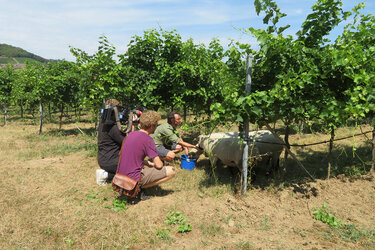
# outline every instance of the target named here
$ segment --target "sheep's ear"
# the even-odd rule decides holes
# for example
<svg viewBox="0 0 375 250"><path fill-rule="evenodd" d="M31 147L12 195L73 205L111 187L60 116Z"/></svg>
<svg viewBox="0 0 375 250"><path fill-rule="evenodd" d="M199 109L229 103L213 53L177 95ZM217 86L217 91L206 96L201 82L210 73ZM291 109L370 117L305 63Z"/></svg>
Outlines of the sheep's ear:
<svg viewBox="0 0 375 250"><path fill-rule="evenodd" d="M196 145L199 145L200 144L202 140L202 136L200 134L198 137L198 144Z"/></svg>

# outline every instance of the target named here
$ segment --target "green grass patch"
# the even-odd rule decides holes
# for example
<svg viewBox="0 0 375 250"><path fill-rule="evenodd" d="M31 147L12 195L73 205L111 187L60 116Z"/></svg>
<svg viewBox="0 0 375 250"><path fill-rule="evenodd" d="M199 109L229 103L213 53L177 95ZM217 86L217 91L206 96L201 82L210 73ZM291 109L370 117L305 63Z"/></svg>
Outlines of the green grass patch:
<svg viewBox="0 0 375 250"><path fill-rule="evenodd" d="M373 244L375 247L375 231L371 230L363 230L359 228L353 224L349 224L345 223L340 219L324 204L319 208L313 207L313 218L322 222L330 226L335 234L337 234L342 240L350 242L359 242L366 239L368 244ZM326 237L333 237L329 232Z"/></svg>
<svg viewBox="0 0 375 250"><path fill-rule="evenodd" d="M314 207L313 210L313 218L322 222L329 225L330 226L335 228L340 227L344 224L343 223L340 219L335 216L333 212L331 212L329 208L324 204L323 204L321 208Z"/></svg>
<svg viewBox="0 0 375 250"><path fill-rule="evenodd" d="M110 205L105 206L105 208L111 209L116 212L122 211L126 211L128 208L128 198L125 196L121 196L117 198L113 200L112 199L112 204Z"/></svg>
<svg viewBox="0 0 375 250"><path fill-rule="evenodd" d="M29 144L29 150L23 150L19 152L19 157L25 159L30 159L34 158L61 155L67 155L74 152L86 152L87 157L95 157L97 154L97 145L96 138L88 136L82 135L77 136L73 137L59 136L53 135L43 134L41 135L30 135L26 137L27 141ZM36 146L40 150L33 150Z"/></svg>
<svg viewBox="0 0 375 250"><path fill-rule="evenodd" d="M169 236L169 231L170 233L171 229L170 227L166 228L168 227L164 227L160 229L156 229L156 235L159 239L169 242L167 243L171 243L172 241L172 239L170 235Z"/></svg>
<svg viewBox="0 0 375 250"><path fill-rule="evenodd" d="M209 224L201 224L200 227L201 230L204 235L210 236L213 237L222 234L223 230L223 228L219 225L214 224L216 223L211 223Z"/></svg>
<svg viewBox="0 0 375 250"><path fill-rule="evenodd" d="M179 233L183 233L188 232L192 230L192 226L187 223L187 219L185 215L182 212L178 211L171 211L167 213L167 218L165 221L166 224L171 225L178 225L177 232Z"/></svg>

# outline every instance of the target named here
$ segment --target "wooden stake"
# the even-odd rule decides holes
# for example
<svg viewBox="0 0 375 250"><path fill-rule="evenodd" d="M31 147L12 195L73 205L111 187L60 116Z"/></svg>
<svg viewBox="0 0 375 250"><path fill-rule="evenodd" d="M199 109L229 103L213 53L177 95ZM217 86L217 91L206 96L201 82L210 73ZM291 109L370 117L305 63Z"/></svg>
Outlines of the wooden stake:
<svg viewBox="0 0 375 250"><path fill-rule="evenodd" d="M40 119L40 123L39 134L43 133L42 132L43 120L43 109L41 99L40 101L39 110L40 114L40 118L39 121Z"/></svg>
<svg viewBox="0 0 375 250"><path fill-rule="evenodd" d="M330 177L330 175L332 163L332 152L334 140L335 135L334 133L334 129L332 126L331 131L331 136L329 146L328 161L327 178L328 180Z"/></svg>
<svg viewBox="0 0 375 250"><path fill-rule="evenodd" d="M289 125L287 125L285 130L285 134L284 138L285 142L287 148L290 149L289 138L289 131L290 133ZM288 156L288 152L289 151L285 150L284 157L284 163L283 170L284 174L286 172L286 168Z"/></svg>
<svg viewBox="0 0 375 250"><path fill-rule="evenodd" d="M371 172L374 173L375 173L375 125L372 132L372 163Z"/></svg>

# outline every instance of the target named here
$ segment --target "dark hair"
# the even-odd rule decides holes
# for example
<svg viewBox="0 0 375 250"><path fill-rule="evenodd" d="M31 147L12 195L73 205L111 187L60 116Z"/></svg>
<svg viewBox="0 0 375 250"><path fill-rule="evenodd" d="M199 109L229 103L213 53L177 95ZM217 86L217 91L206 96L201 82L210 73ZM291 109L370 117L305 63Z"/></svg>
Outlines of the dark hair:
<svg viewBox="0 0 375 250"><path fill-rule="evenodd" d="M171 111L167 116L167 121L170 125L171 124L173 119L175 119L175 114L180 115L179 112L175 111Z"/></svg>

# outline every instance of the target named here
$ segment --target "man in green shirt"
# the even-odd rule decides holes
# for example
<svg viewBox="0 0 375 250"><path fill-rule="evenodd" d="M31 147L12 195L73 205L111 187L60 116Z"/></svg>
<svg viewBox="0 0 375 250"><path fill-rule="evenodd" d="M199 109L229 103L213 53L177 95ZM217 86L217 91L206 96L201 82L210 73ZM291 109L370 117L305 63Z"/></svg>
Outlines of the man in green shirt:
<svg viewBox="0 0 375 250"><path fill-rule="evenodd" d="M185 150L186 155L189 153L188 148L193 148L199 150L201 150L196 146L183 141L181 137L177 135L176 128L178 126L181 124L181 116L177 111L173 111L168 114L167 121L156 128L155 132L150 136L153 138L156 145L159 156L162 160L167 161L171 161L175 158L176 154Z"/></svg>

